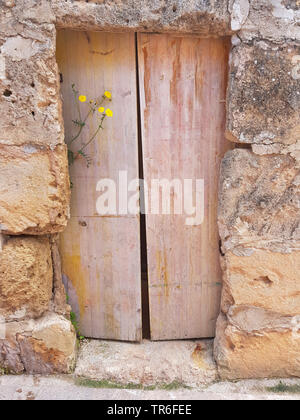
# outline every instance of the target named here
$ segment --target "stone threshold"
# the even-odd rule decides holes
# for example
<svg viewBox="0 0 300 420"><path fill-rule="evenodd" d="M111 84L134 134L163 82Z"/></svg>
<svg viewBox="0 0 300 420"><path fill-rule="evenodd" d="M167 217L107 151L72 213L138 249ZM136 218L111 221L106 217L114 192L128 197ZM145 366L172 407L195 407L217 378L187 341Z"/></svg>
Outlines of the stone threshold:
<svg viewBox="0 0 300 420"><path fill-rule="evenodd" d="M140 386L147 388L156 387L166 389L173 389L183 387L193 388L213 383L218 379L217 369L213 357L213 340L192 340L170 341L153 341L145 340L141 343L134 343L98 340L84 340L80 347L75 374L78 377L96 381L105 381L125 386Z"/></svg>

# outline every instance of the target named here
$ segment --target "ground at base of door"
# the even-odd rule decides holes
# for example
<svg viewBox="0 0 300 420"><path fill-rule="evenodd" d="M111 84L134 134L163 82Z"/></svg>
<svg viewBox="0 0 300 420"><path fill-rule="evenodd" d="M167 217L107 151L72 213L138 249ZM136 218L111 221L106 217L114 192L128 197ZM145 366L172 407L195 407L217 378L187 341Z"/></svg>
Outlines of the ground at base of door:
<svg viewBox="0 0 300 420"><path fill-rule="evenodd" d="M213 340L197 340L158 342L144 341L140 344L97 340L82 340L80 347L76 369L73 375L42 376L22 375L17 376L7 375L0 376L0 400L116 400L243 400L274 400L300 400L300 379L275 379L228 381L218 382L217 370L213 357Z"/></svg>
<svg viewBox="0 0 300 420"><path fill-rule="evenodd" d="M139 400L169 400L174 402L182 400L190 401L195 400L300 400L300 380L294 379L283 380L280 386L280 380L246 380L234 382L221 382L208 385L193 389L161 390L163 389L148 390L120 388L103 388L93 387L92 383L84 385L78 379L72 375L58 376L33 376L29 375L13 376L8 375L6 376L0 376L0 400L108 400L112 401L112 407L119 400L126 400L130 401ZM284 381L285 389L282 385Z"/></svg>
<svg viewBox="0 0 300 420"><path fill-rule="evenodd" d="M141 343L133 343L97 340L83 340L80 349L75 374L89 380L104 381L134 388L142 388L150 390L157 387L161 389L170 390L181 388L192 388L215 382L218 378L217 370L213 357L213 340L198 340L164 341L157 342L145 340Z"/></svg>

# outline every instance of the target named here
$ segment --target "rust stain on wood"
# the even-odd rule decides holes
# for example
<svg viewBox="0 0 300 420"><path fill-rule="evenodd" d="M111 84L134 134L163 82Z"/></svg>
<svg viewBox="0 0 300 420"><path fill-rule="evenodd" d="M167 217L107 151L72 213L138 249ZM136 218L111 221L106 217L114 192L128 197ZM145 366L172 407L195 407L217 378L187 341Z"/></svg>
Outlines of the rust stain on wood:
<svg viewBox="0 0 300 420"><path fill-rule="evenodd" d="M68 278L71 282L76 292L78 300L80 313L80 317L84 317L85 311L87 304L87 298L86 287L88 275L88 272L83 268L80 255L76 255L76 253L71 255L63 254L62 261L62 268L63 272Z"/></svg>
<svg viewBox="0 0 300 420"><path fill-rule="evenodd" d="M167 265L168 263L166 255L166 252L164 251L157 250L157 277L159 285L163 286L164 295L167 299L169 296L169 285L168 281L169 281L168 269Z"/></svg>
<svg viewBox="0 0 300 420"><path fill-rule="evenodd" d="M181 103L180 102L181 96L182 93L178 85L178 81L181 77L181 62L180 57L182 41L180 38L177 40L175 40L171 42L172 49L176 52L173 53L173 66L172 77L170 83L170 97L172 101L172 103L176 105ZM180 118L177 119L180 120Z"/></svg>

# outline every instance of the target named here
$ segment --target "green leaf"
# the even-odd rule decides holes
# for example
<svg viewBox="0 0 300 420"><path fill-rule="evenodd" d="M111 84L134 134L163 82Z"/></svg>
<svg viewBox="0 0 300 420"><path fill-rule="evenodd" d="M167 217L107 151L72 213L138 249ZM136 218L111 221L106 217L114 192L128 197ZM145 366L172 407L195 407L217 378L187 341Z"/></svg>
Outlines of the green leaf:
<svg viewBox="0 0 300 420"><path fill-rule="evenodd" d="M75 159L74 152L69 149L68 150L68 158L69 166L70 166L74 163Z"/></svg>
<svg viewBox="0 0 300 420"><path fill-rule="evenodd" d="M90 166L92 163L92 158L82 150L79 150L78 153L79 154L84 157L87 163L87 167L91 167Z"/></svg>

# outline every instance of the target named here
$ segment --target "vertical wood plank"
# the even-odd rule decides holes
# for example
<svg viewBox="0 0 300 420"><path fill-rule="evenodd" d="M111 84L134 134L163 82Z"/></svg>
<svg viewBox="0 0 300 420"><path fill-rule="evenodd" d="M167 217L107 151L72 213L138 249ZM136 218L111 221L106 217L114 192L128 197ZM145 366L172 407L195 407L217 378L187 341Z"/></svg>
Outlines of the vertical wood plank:
<svg viewBox="0 0 300 420"><path fill-rule="evenodd" d="M77 160L71 168L72 190L71 219L66 232L62 235L61 248L64 276L71 302L79 318L80 330L85 337L134 341L141 341L141 278L140 255L140 229L138 216L99 216L96 210L96 201L100 194L96 189L97 182L103 178L112 178L117 184L119 171L127 171L129 180L138 178L137 108L135 40L134 34L116 34L77 32L62 30L58 32L57 57L62 80L63 107L66 135L68 139L75 130L72 121L77 117L71 87L74 82L82 95L86 95L89 100L101 96L106 89L112 92L113 100L109 106L114 112L114 118L105 120L104 129L86 151L93 159L91 167L87 168L84 159ZM96 128L96 116L88 126L83 137L83 144L88 140Z"/></svg>
<svg viewBox="0 0 300 420"><path fill-rule="evenodd" d="M146 216L147 228L148 264L150 308L151 338L155 340L214 337L216 319L219 312L221 284L221 273L219 261L219 241L217 225L217 192L220 160L229 146L224 137L225 123L225 100L227 79L228 43L221 39L182 38L166 35L140 34L138 38L142 128L145 179L150 187L152 179L205 179L205 213L204 224L197 226L189 226L185 225L186 215L158 215L150 214Z"/></svg>

